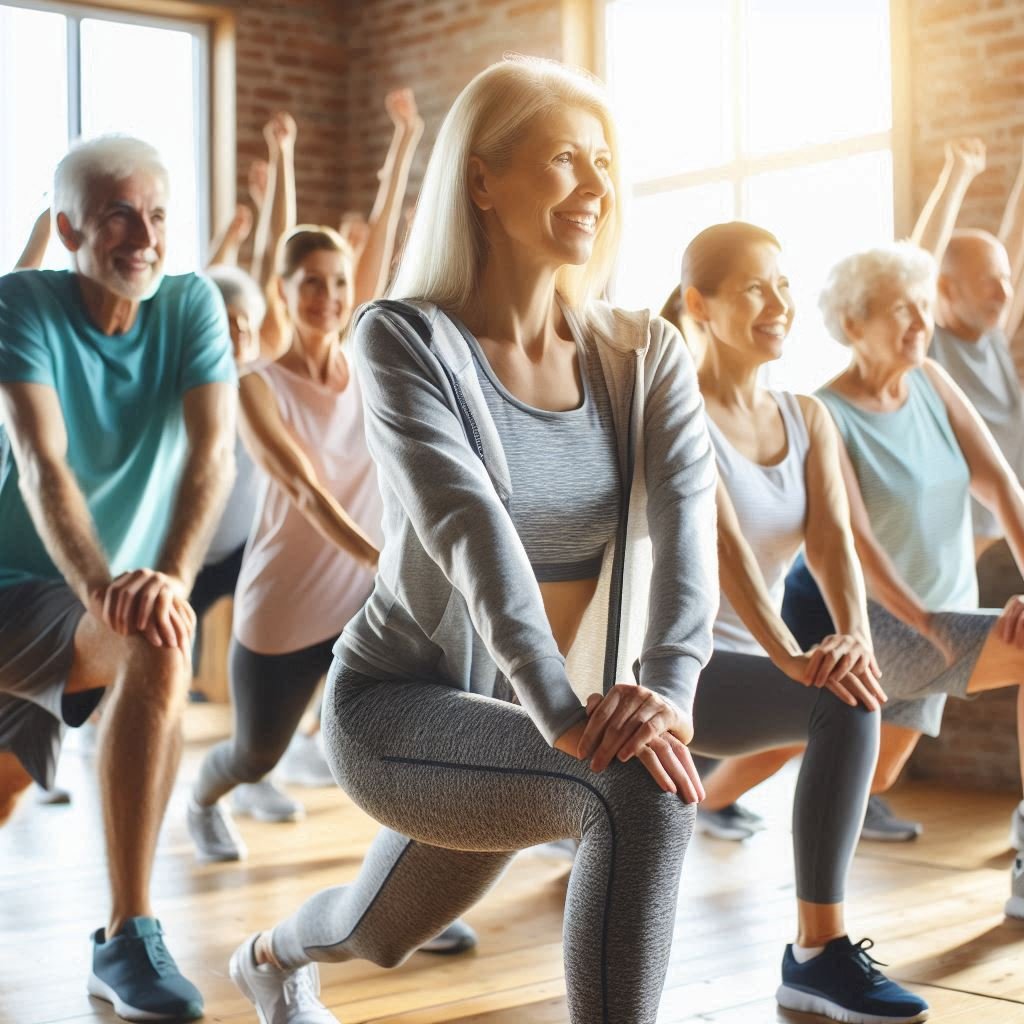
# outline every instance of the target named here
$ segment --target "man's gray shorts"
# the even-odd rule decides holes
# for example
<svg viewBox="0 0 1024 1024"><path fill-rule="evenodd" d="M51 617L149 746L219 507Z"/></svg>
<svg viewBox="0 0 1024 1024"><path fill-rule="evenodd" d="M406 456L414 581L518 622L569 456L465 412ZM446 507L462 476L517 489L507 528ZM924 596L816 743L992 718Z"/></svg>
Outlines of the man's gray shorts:
<svg viewBox="0 0 1024 1024"><path fill-rule="evenodd" d="M73 662L75 631L86 609L63 581L39 580L0 589L0 750L13 752L35 781L47 788L52 785L65 728L81 726L99 703L104 691L99 688L65 697L64 687Z"/></svg>

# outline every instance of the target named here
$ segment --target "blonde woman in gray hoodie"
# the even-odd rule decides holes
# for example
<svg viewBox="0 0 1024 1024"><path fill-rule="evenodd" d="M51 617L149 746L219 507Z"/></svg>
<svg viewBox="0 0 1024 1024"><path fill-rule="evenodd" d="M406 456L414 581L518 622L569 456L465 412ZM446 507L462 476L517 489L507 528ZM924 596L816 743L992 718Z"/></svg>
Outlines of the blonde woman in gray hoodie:
<svg viewBox="0 0 1024 1024"><path fill-rule="evenodd" d="M691 360L676 331L663 321L601 303L619 236L616 135L598 83L552 62L519 57L487 68L459 96L440 131L391 299L364 308L352 344L364 400L367 440L382 482L384 540L373 594L338 640L324 704L324 741L338 780L355 802L384 825L353 884L320 892L285 921L244 941L231 960L232 977L267 1022L333 1022L317 997L316 961L363 959L394 967L481 898L520 849L560 838L580 840L565 909L565 965L570 1017L574 1024L654 1024L669 957L681 864L702 790L687 749L697 676L709 657L717 595L714 462Z"/></svg>

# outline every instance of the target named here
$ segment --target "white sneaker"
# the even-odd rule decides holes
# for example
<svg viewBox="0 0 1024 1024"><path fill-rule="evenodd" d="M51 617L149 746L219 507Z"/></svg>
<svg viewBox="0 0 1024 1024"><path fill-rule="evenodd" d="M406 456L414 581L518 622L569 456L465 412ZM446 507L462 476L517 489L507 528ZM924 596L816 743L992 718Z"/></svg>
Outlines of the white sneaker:
<svg viewBox="0 0 1024 1024"><path fill-rule="evenodd" d="M312 736L297 732L293 737L277 768L277 775L283 781L290 784L309 787L331 787L337 785L324 755L318 733Z"/></svg>
<svg viewBox="0 0 1024 1024"><path fill-rule="evenodd" d="M1018 919L1024 919L1024 860L1019 853L1011 870L1011 896L1005 905L1004 912L1006 916Z"/></svg>
<svg viewBox="0 0 1024 1024"><path fill-rule="evenodd" d="M337 1024L337 1018L331 1014L318 998L320 989L318 971L315 964L310 964L293 971L281 970L269 965L257 966L254 954L254 945L258 934L254 934L242 943L231 956L229 970L231 979L246 998L255 1006L260 1024Z"/></svg>
<svg viewBox="0 0 1024 1024"><path fill-rule="evenodd" d="M219 802L209 807L200 806L190 795L187 810L187 826L195 847L197 858L200 862L217 862L236 861L245 859L247 852L245 844L235 826L229 812L222 807Z"/></svg>
<svg viewBox="0 0 1024 1024"><path fill-rule="evenodd" d="M256 783L238 785L233 791L231 800L233 813L265 822L293 822L301 820L306 816L304 806L276 786L268 777Z"/></svg>
<svg viewBox="0 0 1024 1024"><path fill-rule="evenodd" d="M1011 820L1010 833L1010 844L1013 849L1020 851L1024 850L1024 815L1021 810L1021 806L1019 803L1014 809Z"/></svg>

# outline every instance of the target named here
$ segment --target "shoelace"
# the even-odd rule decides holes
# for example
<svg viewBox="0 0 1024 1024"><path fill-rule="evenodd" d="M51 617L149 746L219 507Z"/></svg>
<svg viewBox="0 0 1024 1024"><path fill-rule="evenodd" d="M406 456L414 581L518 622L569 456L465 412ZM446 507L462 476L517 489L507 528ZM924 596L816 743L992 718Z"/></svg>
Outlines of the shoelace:
<svg viewBox="0 0 1024 1024"><path fill-rule="evenodd" d="M872 939L866 938L851 946L852 961L861 969L868 980L875 981L882 973L876 967L884 967L888 965L873 958L868 951L875 945Z"/></svg>
<svg viewBox="0 0 1024 1024"><path fill-rule="evenodd" d="M300 1007L304 1004L315 1003L319 1005L319 1001L313 974L307 966L293 972L283 983L282 992L286 1006Z"/></svg>

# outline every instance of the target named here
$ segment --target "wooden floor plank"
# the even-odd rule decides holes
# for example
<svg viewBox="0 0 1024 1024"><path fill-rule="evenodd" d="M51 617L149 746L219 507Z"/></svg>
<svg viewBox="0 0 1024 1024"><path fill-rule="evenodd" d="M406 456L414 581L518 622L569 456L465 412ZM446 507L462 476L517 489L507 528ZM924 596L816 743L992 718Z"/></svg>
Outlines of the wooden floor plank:
<svg viewBox="0 0 1024 1024"><path fill-rule="evenodd" d="M1007 824L1013 798L916 784L903 788L892 801L899 813L923 819L927 832L916 844L861 844L850 879L850 934L874 937L890 972L930 1000L933 1024L1024 1024L1024 924L1005 922L1000 911L1008 890ZM162 835L154 879L154 897L178 961L205 993L208 1021L250 1022L255 1014L227 978L227 958L245 935L290 913L308 894L353 878L377 826L335 789L293 791L307 806L307 821L292 825L242 824L251 858L240 865L196 865L184 824L185 795L203 752L226 733L227 719L223 707L189 708L185 762ZM363 962L322 966L323 999L346 1024L568 1024L561 955L561 923L569 864L530 852L519 857L493 892L466 917L482 936L477 952L446 960L418 954L390 973ZM818 1018L780 1012L773 999L782 947L792 936L795 915L789 804L794 776L792 768L750 797L754 807L768 816L769 830L742 845L695 837L684 866L671 960L660 1024L810 1024ZM89 963L89 935L106 913L106 877L98 818L98 802L89 759L69 750L61 765L61 780L74 791L72 807L24 807L0 836L0 1024L110 1024L117 1019L106 1004L88 999L83 990Z"/></svg>

